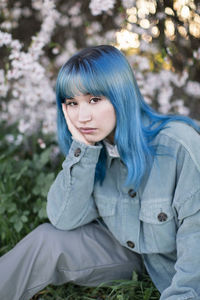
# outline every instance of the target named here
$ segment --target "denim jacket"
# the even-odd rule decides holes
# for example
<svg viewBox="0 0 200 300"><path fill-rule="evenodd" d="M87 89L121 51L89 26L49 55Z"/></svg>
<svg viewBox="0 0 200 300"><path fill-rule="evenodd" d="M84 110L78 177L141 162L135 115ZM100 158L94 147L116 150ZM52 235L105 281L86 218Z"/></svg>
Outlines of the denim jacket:
<svg viewBox="0 0 200 300"><path fill-rule="evenodd" d="M60 172L52 185L48 194L47 211L49 219L53 225L60 229L69 230L90 222L100 216L108 228L124 247L141 254L147 270L156 286L161 293L160 300L173 300L200 299L200 160L200 136L193 128L181 122L170 122L156 137L153 142L157 147L159 155L155 157L151 168L144 178L137 194L132 186L123 186L127 174L127 170L121 159L107 150L107 167L106 176L102 186L98 183L94 184L95 167L99 157L100 151L103 145L88 146L73 139L69 153L64 161ZM170 149L170 155L166 155L166 150Z"/></svg>

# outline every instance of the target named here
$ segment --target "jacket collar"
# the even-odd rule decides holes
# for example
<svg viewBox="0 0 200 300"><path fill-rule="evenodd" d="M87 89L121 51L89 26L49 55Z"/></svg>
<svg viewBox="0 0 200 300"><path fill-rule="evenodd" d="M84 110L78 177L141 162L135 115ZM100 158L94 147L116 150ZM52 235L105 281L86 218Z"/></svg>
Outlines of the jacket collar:
<svg viewBox="0 0 200 300"><path fill-rule="evenodd" d="M111 142L107 142L109 141L105 139L104 141L103 139L103 143L105 146L107 154L107 167L110 168L112 161L114 158L118 158L120 157L117 147L117 145L113 145L109 143Z"/></svg>

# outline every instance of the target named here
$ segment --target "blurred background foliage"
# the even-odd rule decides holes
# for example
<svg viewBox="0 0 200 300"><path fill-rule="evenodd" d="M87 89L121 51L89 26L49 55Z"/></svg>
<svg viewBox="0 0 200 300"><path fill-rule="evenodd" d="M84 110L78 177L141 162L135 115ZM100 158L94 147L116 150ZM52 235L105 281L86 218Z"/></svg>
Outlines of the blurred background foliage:
<svg viewBox="0 0 200 300"><path fill-rule="evenodd" d="M41 134L35 134L25 139L19 144L18 139L19 134L16 126L8 126L2 124L0 128L0 137L1 141L0 146L0 227L0 255L4 254L14 246L21 238L27 234L37 226L47 220L46 209L46 199L49 188L57 173L57 169L60 168L61 160L62 156L54 153L55 141L51 135L47 135L41 139ZM42 149L40 145L42 140L43 145L45 140L46 149Z"/></svg>

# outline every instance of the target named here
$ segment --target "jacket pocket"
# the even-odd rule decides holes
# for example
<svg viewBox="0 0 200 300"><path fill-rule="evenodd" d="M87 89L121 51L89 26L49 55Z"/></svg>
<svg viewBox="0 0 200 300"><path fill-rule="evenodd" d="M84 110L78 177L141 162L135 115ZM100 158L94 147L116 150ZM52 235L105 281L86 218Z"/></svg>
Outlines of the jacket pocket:
<svg viewBox="0 0 200 300"><path fill-rule="evenodd" d="M115 215L116 209L117 199L113 197L108 197L100 195L99 194L97 198L96 196L96 203L99 213L99 214L102 218L111 216Z"/></svg>
<svg viewBox="0 0 200 300"><path fill-rule="evenodd" d="M139 216L141 223L141 227L140 246L142 253L168 253L173 251L176 247L176 226L172 207L171 206L171 199L167 200L154 200L150 199L150 200L141 201L141 207Z"/></svg>

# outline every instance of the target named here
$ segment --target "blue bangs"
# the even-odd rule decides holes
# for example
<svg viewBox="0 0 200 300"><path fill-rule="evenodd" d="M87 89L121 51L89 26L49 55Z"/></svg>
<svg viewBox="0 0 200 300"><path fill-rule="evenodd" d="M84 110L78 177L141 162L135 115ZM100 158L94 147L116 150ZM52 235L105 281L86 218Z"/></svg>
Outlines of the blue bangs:
<svg viewBox="0 0 200 300"><path fill-rule="evenodd" d="M66 98L73 98L78 95L81 94L91 94L96 96L99 95L103 95L103 91L99 88L98 83L95 77L98 79L98 76L95 76L95 74L91 72L93 70L87 70L81 66L80 67L78 71L73 67L69 74L68 72L69 72L67 67L64 68L60 74L61 78L58 82L58 86L57 87L60 98L63 103Z"/></svg>
<svg viewBox="0 0 200 300"><path fill-rule="evenodd" d="M127 67L130 67L123 55L120 52L121 56L119 58L119 53L115 53L116 50L119 51L113 47L115 50L113 53L104 53L104 56L99 56L98 60L94 59L88 60L87 59L79 61L79 64L73 64L73 59L70 65L70 61L62 67L59 73L57 83L57 95L63 103L65 98L72 98L80 93L84 94L88 93L97 96L101 95L113 100L113 104L115 104L115 94L119 93L119 89L121 89L120 94L125 94L124 91L128 86L130 82L129 75L127 71ZM123 77L122 77L120 73L123 73Z"/></svg>

